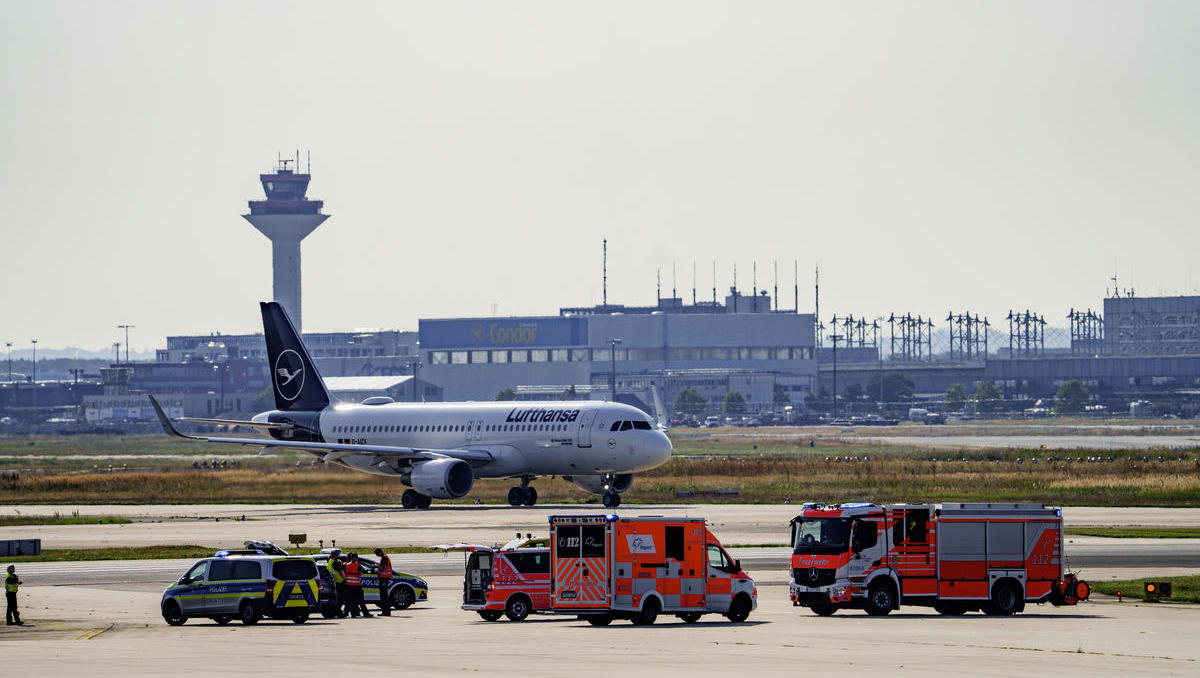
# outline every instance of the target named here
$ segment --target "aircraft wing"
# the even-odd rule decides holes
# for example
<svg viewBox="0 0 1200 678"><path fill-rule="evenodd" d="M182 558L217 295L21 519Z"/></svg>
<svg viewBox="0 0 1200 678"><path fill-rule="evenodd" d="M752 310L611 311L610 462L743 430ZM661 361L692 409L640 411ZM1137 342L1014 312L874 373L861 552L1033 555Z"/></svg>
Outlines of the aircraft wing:
<svg viewBox="0 0 1200 678"><path fill-rule="evenodd" d="M148 397L165 432L170 436L178 439L207 441L208 442L262 447L261 455L273 448L287 448L301 450L312 453L326 461L335 461L344 457L362 454L370 454L385 458L418 460L450 457L470 462L492 462L493 456L484 450L434 449L378 445L361 445L321 442L286 441L261 438L236 438L209 436L202 436L183 434L176 429L153 396Z"/></svg>

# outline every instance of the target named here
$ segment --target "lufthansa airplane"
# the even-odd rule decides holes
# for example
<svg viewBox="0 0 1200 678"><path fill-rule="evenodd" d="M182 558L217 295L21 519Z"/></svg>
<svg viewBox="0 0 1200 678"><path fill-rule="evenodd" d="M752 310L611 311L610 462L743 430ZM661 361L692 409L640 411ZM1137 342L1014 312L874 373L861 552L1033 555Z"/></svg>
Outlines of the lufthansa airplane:
<svg viewBox="0 0 1200 678"><path fill-rule="evenodd" d="M602 495L605 507L620 505L620 494L631 486L633 474L661 466L672 454L672 445L662 430L637 408L613 402L572 401L515 403L501 402L396 403L385 397L369 398L360 404L339 402L331 398L299 336L282 307L277 302L263 302L261 308L276 409L256 415L250 421L186 418L178 420L262 428L270 438L236 438L180 434L154 398L150 398L165 432L176 438L263 447L262 454L278 447L303 450L326 462L365 472L397 477L408 487L400 499L404 508L429 508L433 499L456 499L469 493L476 478L512 478L521 481L508 492L509 504L532 506L538 495L529 482L539 476L560 475L589 492Z"/></svg>

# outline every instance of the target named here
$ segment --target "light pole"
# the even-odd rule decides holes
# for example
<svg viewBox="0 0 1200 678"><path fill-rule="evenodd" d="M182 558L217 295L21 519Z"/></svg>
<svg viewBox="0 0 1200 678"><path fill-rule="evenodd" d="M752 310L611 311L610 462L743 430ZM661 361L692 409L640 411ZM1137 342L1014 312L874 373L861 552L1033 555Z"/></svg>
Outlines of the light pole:
<svg viewBox="0 0 1200 678"><path fill-rule="evenodd" d="M32 406L36 412L37 403L36 402L37 391L36 376L36 346L38 342L36 338L31 340L33 348L32 363L32 378L31 380L33 388L32 393Z"/></svg>
<svg viewBox="0 0 1200 678"><path fill-rule="evenodd" d="M129 324L117 325L117 329L124 329L125 333L125 342L126 364L130 363L129 362L129 329L136 326Z"/></svg>
<svg viewBox="0 0 1200 678"><path fill-rule="evenodd" d="M615 363L615 357L616 347L622 343L621 339L614 338L609 340L610 344L611 374L611 401L615 403L616 401L616 385L617 381Z"/></svg>

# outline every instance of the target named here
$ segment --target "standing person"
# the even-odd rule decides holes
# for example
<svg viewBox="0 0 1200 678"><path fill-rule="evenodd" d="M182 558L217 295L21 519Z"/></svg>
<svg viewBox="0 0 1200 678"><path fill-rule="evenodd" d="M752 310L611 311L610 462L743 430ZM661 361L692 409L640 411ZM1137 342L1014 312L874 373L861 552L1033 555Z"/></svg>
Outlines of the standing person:
<svg viewBox="0 0 1200 678"><path fill-rule="evenodd" d="M5 579L6 607L6 625L23 625L19 614L17 602L17 592L20 584L20 580L15 573L15 566L10 564L7 568L7 575Z"/></svg>
<svg viewBox="0 0 1200 678"><path fill-rule="evenodd" d="M378 559L378 571L379 597L382 616L390 616L390 580L393 574L392 565L389 556L383 552L382 548L376 548L374 552Z"/></svg>
<svg viewBox="0 0 1200 678"><path fill-rule="evenodd" d="M335 602L334 609L338 612L338 617L343 618L346 616L345 607L347 595L343 571L344 567L340 557L341 549L334 549L330 553L326 566L330 574L335 586Z"/></svg>
<svg viewBox="0 0 1200 678"><path fill-rule="evenodd" d="M361 564L356 553L350 553L344 567L344 575L346 580L347 594L347 611L351 617L358 618L360 611L364 618L372 617L365 605L362 587Z"/></svg>

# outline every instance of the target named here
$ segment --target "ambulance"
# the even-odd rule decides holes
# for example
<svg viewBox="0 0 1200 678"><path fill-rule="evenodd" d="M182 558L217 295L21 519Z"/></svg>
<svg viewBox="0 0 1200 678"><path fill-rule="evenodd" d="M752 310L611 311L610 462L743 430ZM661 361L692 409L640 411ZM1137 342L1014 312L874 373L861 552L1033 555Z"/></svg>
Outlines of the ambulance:
<svg viewBox="0 0 1200 678"><path fill-rule="evenodd" d="M641 625L653 624L659 614L673 614L687 623L695 623L703 614L722 614L735 623L744 621L757 605L757 586L708 529L704 518L620 517L611 515L550 515L551 604L553 612L579 615L593 625L603 626L620 617Z"/></svg>
<svg viewBox="0 0 1200 678"><path fill-rule="evenodd" d="M475 612L485 621L498 621L502 615L513 621L524 621L530 613L550 611L550 561L548 539L530 537L523 539L519 537L501 546L488 546L464 544L442 544L430 548L441 551L462 551L466 554L462 609Z"/></svg>
<svg viewBox="0 0 1200 678"><path fill-rule="evenodd" d="M810 608L816 615L829 616L841 609L864 609L869 615L885 615L904 604L932 607L941 614L956 615L978 610L990 615L1009 615L1022 612L1027 602L1070 606L1088 598L1089 586L1067 570L1063 548L1062 511L1039 504L962 503L878 505L871 503L807 503L791 522L792 574L789 590L792 605Z"/></svg>

